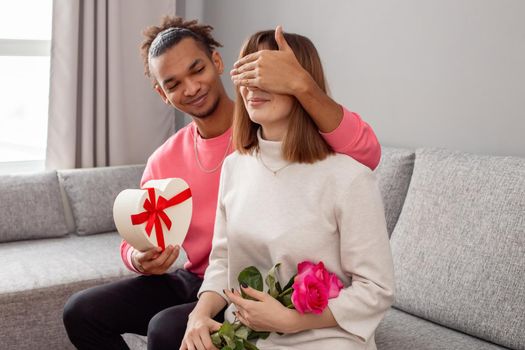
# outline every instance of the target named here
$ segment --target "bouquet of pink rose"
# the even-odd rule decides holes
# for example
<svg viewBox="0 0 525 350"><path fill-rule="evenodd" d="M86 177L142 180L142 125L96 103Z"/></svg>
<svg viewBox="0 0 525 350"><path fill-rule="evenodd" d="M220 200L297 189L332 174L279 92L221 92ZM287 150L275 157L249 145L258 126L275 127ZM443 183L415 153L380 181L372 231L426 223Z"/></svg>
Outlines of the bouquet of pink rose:
<svg viewBox="0 0 525 350"><path fill-rule="evenodd" d="M268 293L286 307L296 309L300 314L309 313L321 314L328 304L328 299L337 297L343 285L339 278L325 269L323 262L317 264L306 261L298 263L297 274L290 278L287 284L283 287L278 278L279 263L272 267L264 280L268 288ZM224 322L220 329L211 335L214 346L222 350L259 350L252 342L260 338L265 339L269 336L270 332L256 332L237 320L233 323ZM244 284L259 291L263 291L263 278L259 270L254 265L242 270L238 277L239 284ZM241 296L251 299L243 291Z"/></svg>

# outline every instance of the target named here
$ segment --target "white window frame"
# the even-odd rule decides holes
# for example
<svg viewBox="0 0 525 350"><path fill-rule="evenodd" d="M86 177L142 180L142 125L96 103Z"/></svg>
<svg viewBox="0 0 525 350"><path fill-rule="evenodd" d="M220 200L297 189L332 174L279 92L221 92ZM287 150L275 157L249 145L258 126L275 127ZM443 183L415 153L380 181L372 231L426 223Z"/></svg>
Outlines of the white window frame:
<svg viewBox="0 0 525 350"><path fill-rule="evenodd" d="M0 38L0 56L50 56L51 40L37 40L15 39L6 39Z"/></svg>
<svg viewBox="0 0 525 350"><path fill-rule="evenodd" d="M51 40L40 40L18 39L6 39L0 38L0 56L50 56L51 48ZM0 161L0 174L8 174L24 172L40 171L45 169L45 160L34 160L30 161L10 161L4 162Z"/></svg>

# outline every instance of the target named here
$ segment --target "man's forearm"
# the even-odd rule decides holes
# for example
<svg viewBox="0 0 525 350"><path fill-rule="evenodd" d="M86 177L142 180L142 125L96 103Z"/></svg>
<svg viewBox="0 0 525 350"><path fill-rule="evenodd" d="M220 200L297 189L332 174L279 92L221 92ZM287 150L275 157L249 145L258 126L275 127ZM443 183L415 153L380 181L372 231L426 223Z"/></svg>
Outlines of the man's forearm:
<svg viewBox="0 0 525 350"><path fill-rule="evenodd" d="M312 118L320 131L326 133L334 131L339 125L343 117L343 112L342 107L326 94L317 84L309 74L305 72L305 75L299 79L295 89L296 93L294 95Z"/></svg>

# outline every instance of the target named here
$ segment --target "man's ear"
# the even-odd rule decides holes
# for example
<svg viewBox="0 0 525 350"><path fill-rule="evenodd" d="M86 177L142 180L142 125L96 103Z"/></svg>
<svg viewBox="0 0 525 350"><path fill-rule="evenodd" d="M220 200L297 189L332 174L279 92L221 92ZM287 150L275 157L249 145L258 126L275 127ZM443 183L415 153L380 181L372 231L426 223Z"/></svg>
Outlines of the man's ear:
<svg viewBox="0 0 525 350"><path fill-rule="evenodd" d="M214 51L213 50L211 59L219 74L222 74L224 70L224 64L221 56L219 52L218 51Z"/></svg>
<svg viewBox="0 0 525 350"><path fill-rule="evenodd" d="M169 104L169 101L163 89L156 83L154 87L154 88L160 96L163 101L164 102L168 104Z"/></svg>

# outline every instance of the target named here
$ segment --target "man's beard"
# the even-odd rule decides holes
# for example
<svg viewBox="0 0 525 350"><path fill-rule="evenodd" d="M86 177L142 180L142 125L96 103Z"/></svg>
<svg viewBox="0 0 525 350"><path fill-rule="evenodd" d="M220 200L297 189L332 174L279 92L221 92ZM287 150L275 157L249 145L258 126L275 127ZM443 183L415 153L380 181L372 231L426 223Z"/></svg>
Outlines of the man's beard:
<svg viewBox="0 0 525 350"><path fill-rule="evenodd" d="M192 116L199 119L204 119L208 117L214 113L218 107L220 101L220 97L218 96L212 105L209 109L201 113L195 114L191 114L191 116Z"/></svg>

